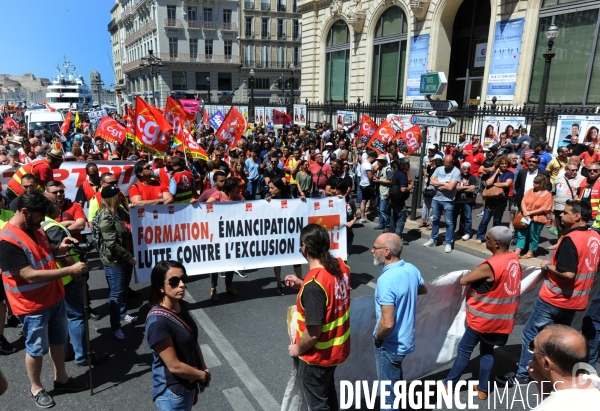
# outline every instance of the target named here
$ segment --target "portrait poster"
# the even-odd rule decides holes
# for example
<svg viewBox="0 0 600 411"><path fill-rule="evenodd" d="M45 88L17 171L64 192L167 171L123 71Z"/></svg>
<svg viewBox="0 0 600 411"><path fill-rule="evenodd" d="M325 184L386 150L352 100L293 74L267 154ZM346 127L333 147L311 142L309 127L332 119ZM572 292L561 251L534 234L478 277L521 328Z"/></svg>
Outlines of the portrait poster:
<svg viewBox="0 0 600 411"><path fill-rule="evenodd" d="M483 119L480 137L480 142L484 150L488 150L493 145L499 142L499 137L500 133L505 132L507 133L507 139L510 141L513 137L513 135L520 136L520 129L525 127L526 121L525 117L515 117L493 116L484 116Z"/></svg>

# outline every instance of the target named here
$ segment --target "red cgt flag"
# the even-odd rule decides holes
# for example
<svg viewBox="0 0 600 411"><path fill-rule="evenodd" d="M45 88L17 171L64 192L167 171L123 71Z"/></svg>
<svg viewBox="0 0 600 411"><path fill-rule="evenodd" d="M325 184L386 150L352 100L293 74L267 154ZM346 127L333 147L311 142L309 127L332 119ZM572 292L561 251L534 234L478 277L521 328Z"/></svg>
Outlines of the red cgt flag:
<svg viewBox="0 0 600 411"><path fill-rule="evenodd" d="M62 125L60 129L61 134L64 136L66 136L70 126L72 114L72 110L70 109L66 116Z"/></svg>
<svg viewBox="0 0 600 411"><path fill-rule="evenodd" d="M372 149L376 151L380 155L384 153L385 149L385 145L395 134L395 133L391 125L388 121L384 119L381 124L377 129L367 144L367 147Z"/></svg>
<svg viewBox="0 0 600 411"><path fill-rule="evenodd" d="M273 112L273 124L282 125L286 124L290 124L292 123L292 119L290 115L289 115L284 112L274 109Z"/></svg>
<svg viewBox="0 0 600 411"><path fill-rule="evenodd" d="M113 118L106 116L104 116L101 120L97 128L94 136L99 137L111 143L117 141L122 144L124 143L126 136L126 128Z"/></svg>
<svg viewBox="0 0 600 411"><path fill-rule="evenodd" d="M234 147L243 134L246 129L246 121L242 114L232 105L229 111L218 130L216 136L221 142L229 147Z"/></svg>
<svg viewBox="0 0 600 411"><path fill-rule="evenodd" d="M360 125L360 129L358 134L360 139L362 139L362 142L366 144L375 133L378 127L376 123L367 115L363 114L361 120Z"/></svg>
<svg viewBox="0 0 600 411"><path fill-rule="evenodd" d="M6 130L11 130L15 133L19 132L19 125L12 117L8 116L7 116L4 123L3 129Z"/></svg>
<svg viewBox="0 0 600 411"><path fill-rule="evenodd" d="M134 139L136 146L141 147L158 154L162 154L168 150L168 141L167 137L168 133L172 131L172 127L159 110L149 104L139 96L136 96Z"/></svg>
<svg viewBox="0 0 600 411"><path fill-rule="evenodd" d="M406 155L410 155L418 151L421 146L422 140L422 134L420 126L414 126L410 128L395 136L391 141L396 141L399 145L402 152ZM404 147L400 144L400 140L403 143Z"/></svg>
<svg viewBox="0 0 600 411"><path fill-rule="evenodd" d="M183 109L180 103L173 98L169 96L167 100L165 112L165 117L168 122L172 128L172 134L175 139L179 144L183 144L184 136L183 138L184 123L187 118L187 113Z"/></svg>

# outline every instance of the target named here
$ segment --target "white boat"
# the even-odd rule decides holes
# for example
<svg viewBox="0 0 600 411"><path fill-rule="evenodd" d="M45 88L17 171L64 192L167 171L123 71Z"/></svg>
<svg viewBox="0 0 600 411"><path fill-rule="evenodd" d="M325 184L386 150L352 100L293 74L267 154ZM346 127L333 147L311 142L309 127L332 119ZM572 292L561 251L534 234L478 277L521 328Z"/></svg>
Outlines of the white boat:
<svg viewBox="0 0 600 411"><path fill-rule="evenodd" d="M93 97L89 88L85 83L83 76L77 75L75 66L71 72L69 72L71 62L64 57L63 67L65 71L61 71L60 66L57 66L58 75L52 81L48 87L46 95L46 102L52 107L57 110L66 111L70 109L81 110L92 107L93 101Z"/></svg>

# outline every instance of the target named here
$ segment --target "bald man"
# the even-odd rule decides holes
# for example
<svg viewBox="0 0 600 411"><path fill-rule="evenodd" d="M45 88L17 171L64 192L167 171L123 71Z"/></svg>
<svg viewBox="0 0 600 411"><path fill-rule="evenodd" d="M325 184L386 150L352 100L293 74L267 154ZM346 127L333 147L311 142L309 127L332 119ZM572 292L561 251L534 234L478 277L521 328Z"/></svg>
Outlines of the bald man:
<svg viewBox="0 0 600 411"><path fill-rule="evenodd" d="M402 370L402 362L405 356L413 352L415 348L414 337L416 314L417 295L427 294L427 287L419 271L415 266L400 259L403 246L401 238L393 233L384 233L377 238L371 250L375 266L383 265L383 271L377 282L375 294L376 326L373 335L378 380L390 380L393 387L395 382L403 379ZM385 400L385 404L393 404L395 396L392 392Z"/></svg>
<svg viewBox="0 0 600 411"><path fill-rule="evenodd" d="M597 409L600 401L600 391L589 381L581 378L582 371L588 367L589 353L587 342L583 335L569 326L558 324L552 324L543 329L529 345L529 350L534 354L528 365L527 370L532 379L536 382L541 397L545 399L534 411L562 411L575 405L577 409L588 410Z"/></svg>

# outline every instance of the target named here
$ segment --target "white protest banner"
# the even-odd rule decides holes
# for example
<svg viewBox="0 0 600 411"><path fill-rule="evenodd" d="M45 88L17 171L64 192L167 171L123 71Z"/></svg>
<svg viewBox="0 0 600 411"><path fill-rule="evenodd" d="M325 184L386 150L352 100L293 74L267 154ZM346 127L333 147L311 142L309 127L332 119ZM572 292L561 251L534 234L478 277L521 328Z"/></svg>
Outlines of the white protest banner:
<svg viewBox="0 0 600 411"><path fill-rule="evenodd" d="M65 197L74 201L79 186L87 179L87 175L85 167L89 163L81 162L63 162L60 168L53 171L54 180L60 181L65 187ZM127 195L130 186L138 180L133 172L134 162L124 161L96 161L94 162L98 167L100 175L109 172L114 174L118 182L119 188ZM4 188L7 184L16 170L9 166L0 166L0 182Z"/></svg>
<svg viewBox="0 0 600 411"><path fill-rule="evenodd" d="M324 226L330 234L331 255L346 258L346 205L343 199L332 197L302 201L298 199L244 202L180 204L136 207L131 209L131 222L133 237L134 255L137 259L136 278L138 282L150 282L150 274L156 263L165 260L176 260L185 264L188 275L299 264L306 261L300 252L299 234L304 226L314 223Z"/></svg>

